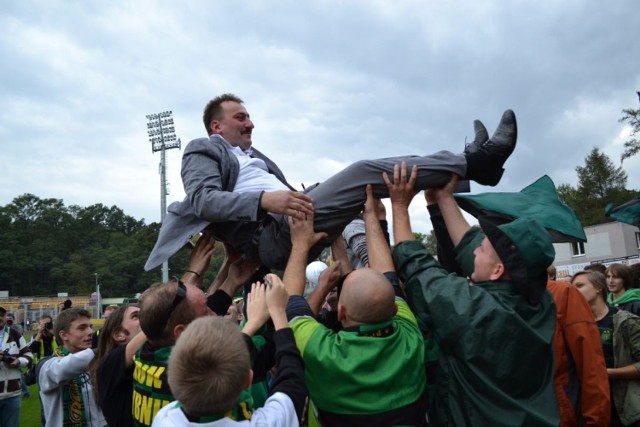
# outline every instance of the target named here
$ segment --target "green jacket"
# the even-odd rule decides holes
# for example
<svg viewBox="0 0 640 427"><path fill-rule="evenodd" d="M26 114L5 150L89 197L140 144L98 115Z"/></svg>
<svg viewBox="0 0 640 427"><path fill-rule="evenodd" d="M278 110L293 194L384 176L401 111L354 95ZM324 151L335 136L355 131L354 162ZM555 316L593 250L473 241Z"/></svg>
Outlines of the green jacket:
<svg viewBox="0 0 640 427"><path fill-rule="evenodd" d="M396 298L398 311L391 321L382 324L361 326L360 330L375 330L381 328L390 328L392 332L387 335L362 335L354 331L342 330L337 333L327 328L312 317L302 316L292 319L290 323L299 350L305 365L305 380L313 407L322 412L337 414L353 418L353 424L360 425L369 416L376 414L382 418L386 413L408 407L419 402L425 391L424 358L424 344L417 320L403 299ZM315 425L315 415L310 413L309 425Z"/></svg>
<svg viewBox="0 0 640 427"><path fill-rule="evenodd" d="M396 245L393 255L398 274L405 284L409 304L418 319L431 329L440 349L439 367L434 405L429 414L434 426L558 426L560 419L553 383L554 362L552 345L556 318L555 308L551 295L546 291L539 305L530 305L509 281L483 282L471 286L466 278L447 273L419 242L407 241ZM473 250L478 247L484 236L478 227L474 227L465 236L456 249L457 259L465 274L470 276L473 270Z"/></svg>
<svg viewBox="0 0 640 427"><path fill-rule="evenodd" d="M619 310L613 317L614 329L613 340L614 364L616 368L627 366L632 364L640 371L640 317L623 310ZM621 421L625 425L630 425L640 419L640 381L636 380L617 380L612 382L612 397Z"/></svg>

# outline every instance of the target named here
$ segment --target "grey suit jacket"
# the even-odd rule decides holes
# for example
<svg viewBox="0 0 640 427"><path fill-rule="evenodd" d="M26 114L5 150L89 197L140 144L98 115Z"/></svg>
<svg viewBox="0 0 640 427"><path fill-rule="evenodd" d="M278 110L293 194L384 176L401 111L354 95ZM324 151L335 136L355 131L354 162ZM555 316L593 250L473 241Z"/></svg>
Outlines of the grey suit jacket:
<svg viewBox="0 0 640 427"><path fill-rule="evenodd" d="M259 208L262 191L236 193L232 191L236 184L239 172L239 161L228 149L219 135L213 135L209 138L201 138L193 140L187 145L183 154L181 173L186 196L183 201L173 203L169 206L156 243L144 267L146 271L157 267L176 253L187 244L191 237L208 227L217 239L227 242L249 257L256 257L255 248L251 241L254 233L260 222L266 218L267 212ZM292 190L296 191L286 180L284 175L274 162L253 147L252 157L263 159L271 173Z"/></svg>

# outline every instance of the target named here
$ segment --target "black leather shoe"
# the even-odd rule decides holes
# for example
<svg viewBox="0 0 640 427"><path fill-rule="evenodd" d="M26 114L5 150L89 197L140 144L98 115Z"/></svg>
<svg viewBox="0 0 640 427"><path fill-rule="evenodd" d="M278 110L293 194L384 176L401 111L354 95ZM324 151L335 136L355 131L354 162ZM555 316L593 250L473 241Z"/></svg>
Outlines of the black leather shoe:
<svg viewBox="0 0 640 427"><path fill-rule="evenodd" d="M494 186L498 184L504 171L503 166L504 164L515 148L517 137L517 125L515 115L512 110L506 110L504 113L498 126L492 137L481 144L477 144L475 141L466 148L464 153L467 160L467 179L473 180L482 185ZM477 121L473 123L476 131L476 138L482 137L484 125Z"/></svg>
<svg viewBox="0 0 640 427"><path fill-rule="evenodd" d="M470 143L465 145L464 154L472 153L478 151L483 144L489 139L488 133L485 127L482 122L478 120L474 120L474 130L475 136L474 140Z"/></svg>

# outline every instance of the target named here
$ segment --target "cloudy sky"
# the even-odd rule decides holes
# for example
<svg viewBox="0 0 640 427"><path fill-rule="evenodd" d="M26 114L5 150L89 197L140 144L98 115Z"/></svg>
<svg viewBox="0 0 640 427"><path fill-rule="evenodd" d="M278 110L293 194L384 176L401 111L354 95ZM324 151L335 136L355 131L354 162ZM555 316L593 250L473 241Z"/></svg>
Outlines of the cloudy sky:
<svg viewBox="0 0 640 427"><path fill-rule="evenodd" d="M0 138L2 142L0 206L27 192L42 198L61 198L66 205L115 204L129 214L148 223L160 220L159 153L153 153L147 136L146 115L172 109L177 133L184 145L194 138L206 136L200 117L208 99L228 91L242 96L255 124L253 144L274 159L295 186L321 181L355 160L406 154L426 154L443 149L460 152L466 138L473 138L472 121L480 118L492 132L504 109L511 108L517 113L520 140L502 181L495 189L474 185L472 191L518 191L546 173L558 184L577 184L575 171L593 147L599 147L618 165L623 143L629 136L629 128L618 122L623 108L640 108L635 90L640 90L640 44L637 37L640 4L637 0L601 1L428 1L424 0L310 1L81 1L5 1L0 12ZM169 203L184 198L180 174L181 150L168 150ZM628 188L640 189L640 155L622 165L629 176ZM413 203L414 228L425 233L430 229L421 199Z"/></svg>

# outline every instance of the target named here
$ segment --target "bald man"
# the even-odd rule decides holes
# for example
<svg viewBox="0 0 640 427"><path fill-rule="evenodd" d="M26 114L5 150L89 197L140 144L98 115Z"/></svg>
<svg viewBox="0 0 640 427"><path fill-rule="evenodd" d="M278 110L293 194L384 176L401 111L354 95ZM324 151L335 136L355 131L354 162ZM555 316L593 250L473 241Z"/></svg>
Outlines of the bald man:
<svg viewBox="0 0 640 427"><path fill-rule="evenodd" d="M364 268L353 271L345 280L338 304L338 318L346 328L363 324L373 324L388 321L397 313L398 307L395 301L395 294L389 280L382 274L370 268Z"/></svg>
<svg viewBox="0 0 640 427"><path fill-rule="evenodd" d="M305 268L310 248L321 238L323 233L314 233L312 214L304 220L290 219L291 239L293 247L284 276L284 282L290 295L287 312L294 335L305 365L305 379L312 405L309 411L309 425L375 425L379 426L402 425L422 426L426 424L426 401L424 361L424 342L416 320L404 300L393 270L393 264L377 218L365 210L365 216L370 267L353 271L345 279L338 302L338 318L343 324L344 330L335 332L319 323L311 307L303 297ZM387 248L386 256L379 258L377 247ZM367 202L369 210L373 207Z"/></svg>

